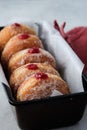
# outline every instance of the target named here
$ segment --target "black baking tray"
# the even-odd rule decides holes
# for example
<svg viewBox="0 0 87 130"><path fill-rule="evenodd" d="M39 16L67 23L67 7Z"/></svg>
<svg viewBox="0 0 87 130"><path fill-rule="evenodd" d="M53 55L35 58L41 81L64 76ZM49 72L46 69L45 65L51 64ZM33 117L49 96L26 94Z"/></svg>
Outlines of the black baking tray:
<svg viewBox="0 0 87 130"><path fill-rule="evenodd" d="M8 100L11 106L13 111L16 116L19 127L23 130L36 129L50 129L55 128L72 125L76 123L82 118L87 102L87 79L83 73L82 77L85 91L84 92L72 94L59 96L51 97L44 99L34 100L30 101L18 102L13 99L10 88L6 85L3 83L2 83L5 89L6 95L7 93Z"/></svg>
<svg viewBox="0 0 87 130"><path fill-rule="evenodd" d="M52 97L41 99L36 100L28 101L19 102L14 99L11 92L10 88L6 84L2 83L3 86L7 95L9 103L12 108L13 112L15 116L19 126L22 130L39 129L49 129L61 127L72 125L78 122L82 117L84 113L85 108L87 103L87 76L86 76L83 71L82 76L82 78L84 90L84 92L77 93L65 95L63 95ZM2 26L1 29L3 28Z"/></svg>

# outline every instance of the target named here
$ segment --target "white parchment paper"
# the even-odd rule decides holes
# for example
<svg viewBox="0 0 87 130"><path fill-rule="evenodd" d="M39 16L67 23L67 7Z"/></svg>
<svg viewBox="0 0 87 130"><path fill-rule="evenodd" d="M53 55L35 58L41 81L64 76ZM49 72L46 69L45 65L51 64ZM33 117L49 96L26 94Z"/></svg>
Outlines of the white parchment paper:
<svg viewBox="0 0 87 130"><path fill-rule="evenodd" d="M81 61L69 46L66 42L56 30L51 26L48 23L44 22L43 22L40 27L42 31L40 36L43 40L44 38L44 43L46 47L46 49L54 55L56 59L58 69L61 73L61 75L66 81L67 82L72 93L81 92L85 90L83 90L82 79L82 72L84 65Z"/></svg>
<svg viewBox="0 0 87 130"><path fill-rule="evenodd" d="M0 66L0 83L4 83L9 86L8 82L5 77L5 75L2 68L1 63Z"/></svg>

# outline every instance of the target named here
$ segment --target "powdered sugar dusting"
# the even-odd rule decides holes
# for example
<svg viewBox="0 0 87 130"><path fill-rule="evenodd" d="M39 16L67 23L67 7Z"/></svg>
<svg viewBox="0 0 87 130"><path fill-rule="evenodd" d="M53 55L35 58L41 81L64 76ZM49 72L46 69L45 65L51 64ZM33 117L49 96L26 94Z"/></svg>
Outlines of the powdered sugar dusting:
<svg viewBox="0 0 87 130"><path fill-rule="evenodd" d="M56 90L56 87L58 83L56 77L52 78L48 78L50 79L47 78L46 80L40 80L40 79L36 81L38 81L38 85L33 87L30 87L28 90L28 84L27 87L24 87L21 92L22 92L20 95L20 100L24 101L25 100L39 99L42 98L48 97L52 96L50 97L58 95L62 95L62 93ZM25 95L24 93L23 95L23 91L26 91ZM33 76L35 75L32 75L32 78L35 78ZM52 74L48 74L48 76L50 75Z"/></svg>
<svg viewBox="0 0 87 130"><path fill-rule="evenodd" d="M49 96L51 97L60 95L64 95L62 93L54 89L51 95Z"/></svg>

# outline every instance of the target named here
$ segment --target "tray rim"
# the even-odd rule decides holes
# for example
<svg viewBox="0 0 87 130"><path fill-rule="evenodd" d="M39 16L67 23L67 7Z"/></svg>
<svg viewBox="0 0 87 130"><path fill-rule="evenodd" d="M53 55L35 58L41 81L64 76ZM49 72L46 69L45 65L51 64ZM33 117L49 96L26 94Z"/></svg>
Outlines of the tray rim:
<svg viewBox="0 0 87 130"><path fill-rule="evenodd" d="M8 92L9 91L12 91L10 89L6 84L2 83L3 87L4 87L5 91L7 94L8 100L11 105L16 106L26 105L35 104L36 102L36 104L40 103L44 103L52 100L66 100L64 99L72 100L72 99L77 97L86 95L87 97L87 91L75 93L64 95L60 95L46 98L40 99L36 99L28 101L22 101L20 102L13 99L12 95L8 95L12 93ZM8 89L9 89L10 90L8 90Z"/></svg>
<svg viewBox="0 0 87 130"><path fill-rule="evenodd" d="M72 100L73 96L74 97L80 96L87 95L87 91L84 90L84 92L71 93L66 95L60 95L46 98L40 99L36 99L28 101L21 101L21 102L14 100L12 95L11 92L10 88L8 86L2 82L1 83L3 87L4 87L5 91L7 94L8 100L11 105L16 106L27 105L35 103L41 103L51 100L49 101L54 100L56 99L61 100L65 99ZM87 83L87 74L86 76L84 72L82 72L82 76ZM5 26L0 26L0 30L2 30L4 27ZM84 85L83 86L84 88Z"/></svg>

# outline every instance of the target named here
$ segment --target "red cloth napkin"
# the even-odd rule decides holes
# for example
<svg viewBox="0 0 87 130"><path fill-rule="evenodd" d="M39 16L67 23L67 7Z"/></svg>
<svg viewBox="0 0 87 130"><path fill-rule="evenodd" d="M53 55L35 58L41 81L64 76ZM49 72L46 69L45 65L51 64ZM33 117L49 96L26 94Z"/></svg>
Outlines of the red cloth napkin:
<svg viewBox="0 0 87 130"><path fill-rule="evenodd" d="M66 23L64 22L60 27L58 24L56 20L54 22L54 28L58 30L62 36L67 42L75 52L85 65L85 71L87 74L87 27L82 26L78 27L75 27L75 28L68 31L69 32L64 32L64 30Z"/></svg>

